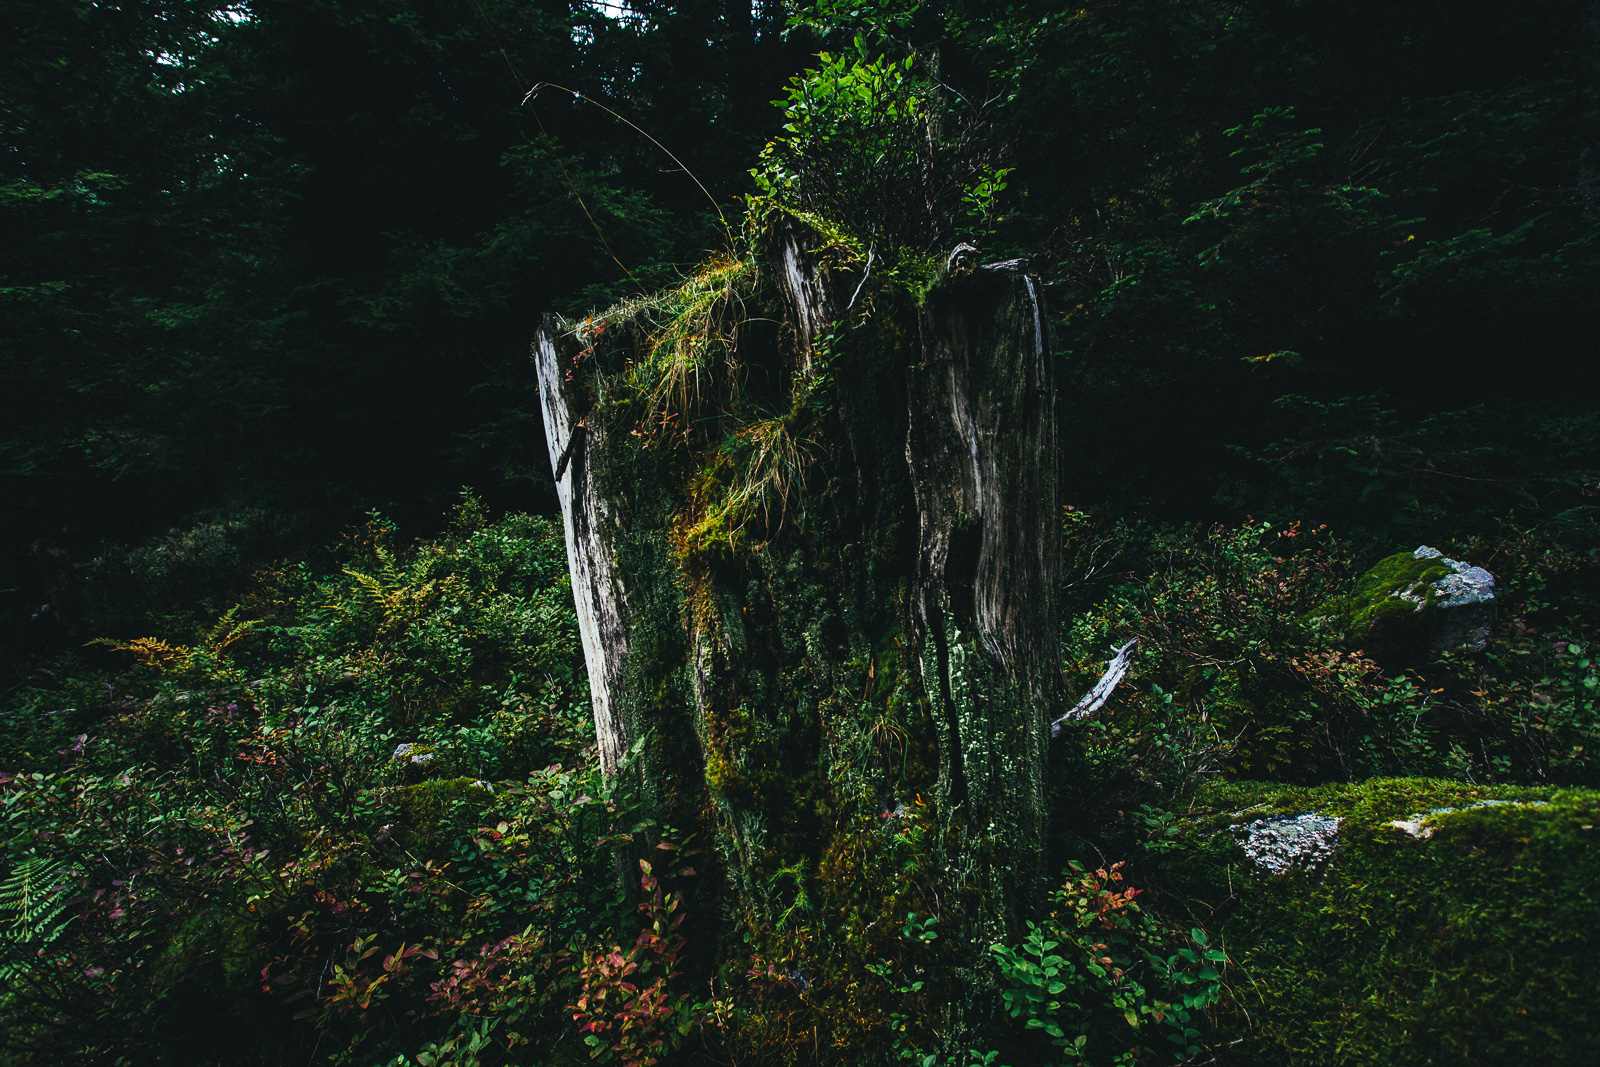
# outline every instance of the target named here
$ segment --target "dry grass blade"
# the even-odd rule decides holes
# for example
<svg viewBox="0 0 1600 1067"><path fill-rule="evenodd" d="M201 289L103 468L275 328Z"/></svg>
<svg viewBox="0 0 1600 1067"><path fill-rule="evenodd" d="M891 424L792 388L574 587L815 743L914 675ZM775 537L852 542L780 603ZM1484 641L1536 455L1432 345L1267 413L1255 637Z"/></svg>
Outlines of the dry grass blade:
<svg viewBox="0 0 1600 1067"><path fill-rule="evenodd" d="M740 324L745 318L741 283L747 282L754 268L750 260L728 258L714 261L682 286L652 301L640 301L630 312L663 311L671 316L652 338L646 357L634 368L635 381L649 396L643 430L651 434L689 433L694 415L715 388L722 393L714 398L724 406L734 401L739 377L730 370Z"/></svg>
<svg viewBox="0 0 1600 1067"><path fill-rule="evenodd" d="M797 438L791 431L787 419L776 418L750 423L736 432L737 472L727 498L727 524L731 530L739 530L759 512L769 535L781 526L788 512L790 497L805 486L806 470L810 457L811 442Z"/></svg>

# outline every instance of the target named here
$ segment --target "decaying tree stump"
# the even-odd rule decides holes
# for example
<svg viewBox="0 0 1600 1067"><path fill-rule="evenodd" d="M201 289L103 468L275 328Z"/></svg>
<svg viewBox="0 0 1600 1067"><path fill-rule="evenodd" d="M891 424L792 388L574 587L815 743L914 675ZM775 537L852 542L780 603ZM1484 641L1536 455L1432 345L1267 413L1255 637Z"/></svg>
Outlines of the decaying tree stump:
<svg viewBox="0 0 1600 1067"><path fill-rule="evenodd" d="M967 248L940 263L883 265L842 239L784 220L749 260L716 265L675 293L622 306L576 327L547 318L535 345L548 446L559 495L604 767L608 774L635 773L662 821L714 841L725 879L724 913L740 917L757 965L790 977L821 1026L842 1036L859 1021L863 964L887 958L940 975L921 1009L931 1028L955 1036L974 1000L989 990L987 944L1016 936L1020 903L1039 886L1046 825L1043 779L1049 720L1057 709L1057 566L1060 528L1054 378L1040 297L1022 262L977 265ZM905 939L905 916L938 917L943 940Z"/></svg>

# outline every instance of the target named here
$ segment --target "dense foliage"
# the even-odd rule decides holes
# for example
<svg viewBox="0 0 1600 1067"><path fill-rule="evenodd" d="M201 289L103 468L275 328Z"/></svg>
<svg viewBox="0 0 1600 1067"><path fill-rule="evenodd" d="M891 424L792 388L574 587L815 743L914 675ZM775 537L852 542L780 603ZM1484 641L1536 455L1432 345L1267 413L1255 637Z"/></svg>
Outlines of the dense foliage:
<svg viewBox="0 0 1600 1067"><path fill-rule="evenodd" d="M1010 176L989 236L980 245L1050 263L1071 404L1073 475L1084 497L1185 516L1225 509L1416 532L1445 515L1531 504L1550 517L1584 501L1578 490L1595 466L1594 414L1578 397L1594 386L1584 324L1594 316L1600 195L1591 133L1596 114L1597 23L1586 4L1526 3L1478 20L1447 4L1134 2L1095 4L809 5L810 24L875 53L918 55L951 115L987 124Z"/></svg>
<svg viewBox="0 0 1600 1067"><path fill-rule="evenodd" d="M5 1029L11 1045L48 1057L205 1062L244 1042L242 1055L303 1060L320 1038L365 1062L418 1037L467 1040L455 1022L477 998L513 996L486 978L512 960L550 966L579 926L626 907L594 838L612 830L617 803L582 754L591 730L558 529L545 519L514 518L488 525L469 501L446 536L425 546L404 546L381 519L352 532L336 571L318 575L293 564L258 574L244 598L189 634L142 637L122 646L141 666L115 675L80 674L60 687L24 689L6 719L4 795L11 889L74 905L69 925L27 915L5 929ZM146 570L134 584L159 600L163 575ZM429 1031L425 1020L443 1011L450 1021Z"/></svg>
<svg viewBox="0 0 1600 1067"><path fill-rule="evenodd" d="M929 967L941 932L939 909L898 915L841 1006L807 1000L815 975L784 970L742 941L725 905L722 864L600 777L559 531L548 519L490 519L469 496L439 539L409 544L381 517L352 529L327 557L259 570L233 601L183 616L170 606L227 544L227 532L199 527L106 557L90 585L151 635L48 660L7 696L3 781L7 873L0 883L0 1007L14 1062L298 1062L321 1053L342 1064L652 1061L671 1053L709 1062L780 1061L811 1040L817 1021L868 1026L879 1053L936 1064L933 993L949 979ZM1301 527L1143 528L1074 515L1068 529L1075 604L1064 633L1068 677L1093 679L1112 636L1138 635L1145 649L1103 715L1068 731L1051 776L1060 885L1014 942L992 946L1003 1003L966 1060L1017 1064L1057 1053L1082 1062L1170 1062L1244 1039L1255 1062L1319 1055L1323 1017L1370 998L1400 971L1323 964L1300 926L1331 899L1380 919L1410 981L1445 957L1405 940L1406 914L1381 897L1350 904L1359 887L1294 880L1294 897L1253 884L1220 826L1247 812L1343 811L1345 792L1310 786L1411 773L1385 787L1378 823L1462 800L1553 798L1578 812L1549 833L1580 835L1563 851L1505 861L1539 881L1562 862L1568 925L1594 905L1579 814L1592 820L1593 792L1551 793L1550 786L1599 786L1600 685L1589 627L1597 576L1593 559L1524 535L1468 545L1513 591L1491 653L1435 653L1387 672L1307 612L1361 573L1351 551ZM1562 1001L1524 990L1541 972L1564 999L1587 987L1567 963L1526 961L1471 997L1494 1020L1509 1002L1540 1004L1550 1022L1498 1031L1495 1040L1566 1056ZM1418 1027L1450 1047L1474 1040L1474 1016L1441 992L1421 1016L1366 1019L1361 1040L1338 1042L1345 1063L1421 1054L1403 1036ZM1480 950L1512 957L1560 939L1532 927L1547 906L1534 886L1500 900L1496 933L1461 931L1457 983L1471 983ZM1495 870L1481 848L1448 860L1416 846L1409 863L1454 865L1448 879L1384 874L1450 897L1447 914L1472 907ZM928 831L923 811L906 811L873 870L916 878ZM851 872L790 871L795 908ZM1301 781L1242 796L1202 784L1217 778ZM648 864L620 883L616 857L641 851ZM1276 956L1284 938L1305 962Z"/></svg>
<svg viewBox="0 0 1600 1067"><path fill-rule="evenodd" d="M694 3L52 0L19 6L0 50L0 900L0 1063L342 1063L354 1067L675 1062L1202 1063L1586 1062L1597 886L1591 834L1600 779L1600 433L1592 327L1600 302L1600 20L1592 2L1532 0L1471 18L1457 5L1286 0ZM740 552L788 520L817 419L872 400L848 357L829 362L814 396L767 396L754 380L701 380L704 360L755 285L751 237L780 215L803 220L878 288L914 302L962 240L988 258L1028 256L1045 286L1064 401L1064 680L1082 693L1126 640L1140 639L1132 669L1099 716L1067 728L1048 767L1053 888L1010 940L987 945L997 997L962 1048L944 1048L935 1025L954 979L933 965L950 913L911 884L928 853L926 812L890 810L872 864L835 863L833 883L904 877L907 904L822 982L751 944L714 848L650 817L651 801L600 775L561 537L552 494L526 343L545 310L577 317L623 298L656 361L634 368L659 440L717 430L684 558ZM1496 575L1501 607L1489 650L1381 649L1325 605L1351 602L1372 564L1424 541ZM1344 818L1351 843L1330 874L1253 875L1230 834L1240 818L1318 810ZM1427 840L1397 837L1389 822L1486 798L1547 803L1469 811ZM801 909L824 873L782 868L771 891ZM862 749L905 762L884 684L882 725Z"/></svg>
<svg viewBox="0 0 1600 1067"><path fill-rule="evenodd" d="M408 3L379 7L328 0L255 0L240 4L55 0L21 6L0 48L0 234L0 427L4 587L26 576L26 546L44 536L91 556L98 537L142 538L195 509L231 500L309 514L321 533L373 505L432 517L464 481L524 506L548 503L536 399L522 370L532 325L543 310L576 310L664 280L724 240L700 189L657 148L600 106L642 126L726 196L758 150L768 104L800 54L780 43L772 16L730 19L720 3L640 5L648 17L618 21L583 3ZM584 93L584 100L550 87L524 101L544 81Z"/></svg>

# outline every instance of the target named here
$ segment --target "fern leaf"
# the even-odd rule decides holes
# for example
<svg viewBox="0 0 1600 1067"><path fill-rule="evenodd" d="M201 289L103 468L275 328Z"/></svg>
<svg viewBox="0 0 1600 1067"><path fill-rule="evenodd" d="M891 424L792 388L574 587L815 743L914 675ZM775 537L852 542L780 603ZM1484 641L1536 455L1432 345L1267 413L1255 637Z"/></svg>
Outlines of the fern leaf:
<svg viewBox="0 0 1600 1067"><path fill-rule="evenodd" d="M74 864L37 856L32 856L19 862L8 877L0 882L0 947L14 950L4 954L13 957L15 949L28 948L31 954L53 942L61 934L71 917L63 915L70 899L72 880L79 872ZM8 960L0 963L0 978L11 978L22 969L19 965Z"/></svg>

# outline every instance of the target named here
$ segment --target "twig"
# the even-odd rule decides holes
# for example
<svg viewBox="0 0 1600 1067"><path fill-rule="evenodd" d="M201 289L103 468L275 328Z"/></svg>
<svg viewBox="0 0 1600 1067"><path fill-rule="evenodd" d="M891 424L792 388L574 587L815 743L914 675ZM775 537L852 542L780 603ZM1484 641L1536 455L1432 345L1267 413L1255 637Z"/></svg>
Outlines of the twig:
<svg viewBox="0 0 1600 1067"><path fill-rule="evenodd" d="M1124 677L1131 664L1134 650L1138 643L1138 638L1132 638L1117 650L1114 658L1110 661L1104 674L1083 698L1071 709L1051 724L1050 735L1052 739L1058 736L1065 722L1084 718L1099 710L1108 700L1112 692Z"/></svg>
<svg viewBox="0 0 1600 1067"><path fill-rule="evenodd" d="M523 104L529 103L541 89L547 86L570 94L605 111L642 135L676 163L702 191L715 210L723 227L730 251L735 247L731 229L721 208L716 199L685 164L659 141L644 129L603 103L584 94L552 82L539 82L523 98Z"/></svg>
<svg viewBox="0 0 1600 1067"><path fill-rule="evenodd" d="M847 312L852 309L867 281L870 276L870 272L875 253L875 244L869 246L867 258L862 279L858 285L846 309Z"/></svg>

